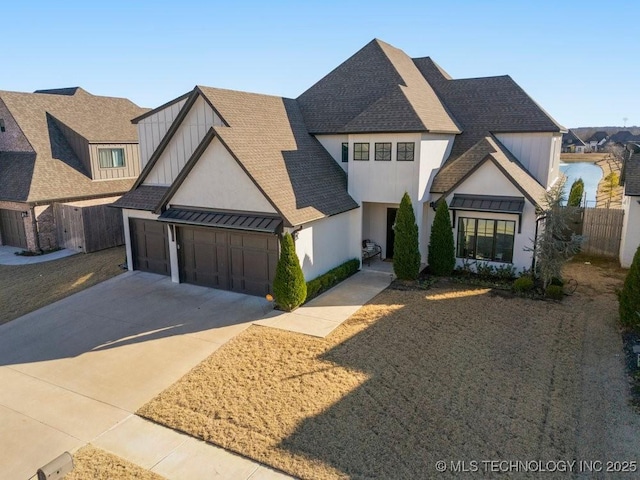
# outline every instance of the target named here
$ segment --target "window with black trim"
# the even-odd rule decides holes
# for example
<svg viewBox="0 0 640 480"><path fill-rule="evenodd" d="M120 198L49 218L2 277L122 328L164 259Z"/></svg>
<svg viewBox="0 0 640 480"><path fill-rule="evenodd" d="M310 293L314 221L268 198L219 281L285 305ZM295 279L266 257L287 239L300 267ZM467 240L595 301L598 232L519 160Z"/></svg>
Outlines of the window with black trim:
<svg viewBox="0 0 640 480"><path fill-rule="evenodd" d="M342 157L342 162L344 163L348 162L349 145L348 142L344 142L343 144L342 142L342 148L341 153Z"/></svg>
<svg viewBox="0 0 640 480"><path fill-rule="evenodd" d="M370 146L369 143L354 143L354 161L358 160L359 161L369 161L369 150Z"/></svg>
<svg viewBox="0 0 640 480"><path fill-rule="evenodd" d="M123 148L99 148L98 150L99 164L100 168L117 168L125 166L125 157Z"/></svg>
<svg viewBox="0 0 640 480"><path fill-rule="evenodd" d="M415 142L397 142L397 161L414 161Z"/></svg>
<svg viewBox="0 0 640 480"><path fill-rule="evenodd" d="M392 143L375 143L375 161L391 161L391 153Z"/></svg>
<svg viewBox="0 0 640 480"><path fill-rule="evenodd" d="M3 119L0 119L0 132L4 132L6 131L5 124Z"/></svg>
<svg viewBox="0 0 640 480"><path fill-rule="evenodd" d="M490 261L511 263L513 259L513 251L515 232L515 221L467 218L459 218L458 227L457 257L462 258Z"/></svg>

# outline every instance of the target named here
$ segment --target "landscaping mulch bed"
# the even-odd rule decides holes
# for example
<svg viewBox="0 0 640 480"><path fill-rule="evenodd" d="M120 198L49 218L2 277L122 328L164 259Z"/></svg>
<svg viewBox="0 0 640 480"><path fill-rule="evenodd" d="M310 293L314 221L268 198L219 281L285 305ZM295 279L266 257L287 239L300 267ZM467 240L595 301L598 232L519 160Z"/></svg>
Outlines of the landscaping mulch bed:
<svg viewBox="0 0 640 480"><path fill-rule="evenodd" d="M0 265L0 325L7 322L122 273L123 269L118 266L125 261L125 247L117 247L101 251L87 254L79 254L57 260L27 265Z"/></svg>
<svg viewBox="0 0 640 480"><path fill-rule="evenodd" d="M74 462L74 468L69 474L65 475L64 480L125 480L129 479L146 480L164 480L164 477L144 469L128 461L110 453L94 447L90 445L88 445L77 451L73 456Z"/></svg>

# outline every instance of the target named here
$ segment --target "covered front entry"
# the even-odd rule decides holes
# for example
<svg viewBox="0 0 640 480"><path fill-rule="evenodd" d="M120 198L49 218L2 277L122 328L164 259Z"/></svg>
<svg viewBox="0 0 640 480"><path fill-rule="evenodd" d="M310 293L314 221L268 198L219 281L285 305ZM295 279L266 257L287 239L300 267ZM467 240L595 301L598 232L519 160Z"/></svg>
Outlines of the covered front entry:
<svg viewBox="0 0 640 480"><path fill-rule="evenodd" d="M278 241L276 235L235 231L214 228L178 227L177 234L179 253L180 281L253 295L263 296L270 293L278 258Z"/></svg>
<svg viewBox="0 0 640 480"><path fill-rule="evenodd" d="M26 249L28 248L24 223L21 211L10 210L4 209L0 209L0 234L3 245L18 247Z"/></svg>

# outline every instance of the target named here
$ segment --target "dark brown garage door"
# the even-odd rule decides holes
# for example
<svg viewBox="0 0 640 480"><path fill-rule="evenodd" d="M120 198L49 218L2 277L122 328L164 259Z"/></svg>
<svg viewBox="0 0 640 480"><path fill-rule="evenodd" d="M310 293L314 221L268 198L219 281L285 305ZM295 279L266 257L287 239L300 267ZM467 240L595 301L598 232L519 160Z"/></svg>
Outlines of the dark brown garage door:
<svg viewBox="0 0 640 480"><path fill-rule="evenodd" d="M26 249L27 245L24 222L20 211L0 209L0 234L2 238L2 244Z"/></svg>
<svg viewBox="0 0 640 480"><path fill-rule="evenodd" d="M179 227L178 232L180 259L180 277L183 282L190 283L255 295L263 296L270 292L278 258L278 243L276 235L268 234L239 232L210 228Z"/></svg>
<svg viewBox="0 0 640 480"><path fill-rule="evenodd" d="M170 267L166 225L152 220L129 219L132 248L133 266L134 270L139 270L166 275L170 275Z"/></svg>

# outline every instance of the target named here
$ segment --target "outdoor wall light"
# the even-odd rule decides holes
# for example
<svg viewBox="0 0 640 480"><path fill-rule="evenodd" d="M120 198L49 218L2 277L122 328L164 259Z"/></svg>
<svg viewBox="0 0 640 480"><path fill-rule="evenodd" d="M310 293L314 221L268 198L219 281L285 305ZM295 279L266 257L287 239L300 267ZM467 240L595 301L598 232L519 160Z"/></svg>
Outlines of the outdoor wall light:
<svg viewBox="0 0 640 480"><path fill-rule="evenodd" d="M25 211L21 212L21 217L23 218L27 218L29 216L29 212L28 211Z"/></svg>

